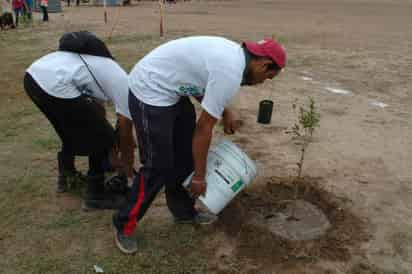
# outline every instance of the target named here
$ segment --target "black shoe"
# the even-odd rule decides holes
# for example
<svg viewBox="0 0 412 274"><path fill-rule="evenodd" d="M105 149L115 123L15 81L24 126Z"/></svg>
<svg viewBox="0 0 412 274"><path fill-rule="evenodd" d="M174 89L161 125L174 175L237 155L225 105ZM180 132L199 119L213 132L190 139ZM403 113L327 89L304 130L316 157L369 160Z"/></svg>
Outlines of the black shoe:
<svg viewBox="0 0 412 274"><path fill-rule="evenodd" d="M70 189L76 189L85 184L86 182L86 176L85 176L81 173L75 170L73 171L64 171L59 174L57 182L57 187L56 192L59 193L67 192Z"/></svg>
<svg viewBox="0 0 412 274"><path fill-rule="evenodd" d="M105 182L105 190L110 193L123 195L127 195L130 193L131 189L128 185L128 180L126 176L116 175L111 178Z"/></svg>
<svg viewBox="0 0 412 274"><path fill-rule="evenodd" d="M214 223L219 218L215 215L214 215L204 212L198 212L193 218L187 219L175 218L175 223L178 224L185 224L204 225L208 225Z"/></svg>
<svg viewBox="0 0 412 274"><path fill-rule="evenodd" d="M59 173L57 183L57 190L56 188L57 193L67 192L69 189L75 189L82 185L86 182L86 177L76 170L74 162L75 162L75 156L71 154L68 155L58 151L57 157L58 165L58 171Z"/></svg>
<svg viewBox="0 0 412 274"><path fill-rule="evenodd" d="M106 192L104 188L104 175L98 175L96 176L89 176L87 182L87 187L85 192L83 201L82 205L82 209L86 211L90 210L99 209L119 209L126 205L127 201L126 197L124 195L120 195Z"/></svg>
<svg viewBox="0 0 412 274"><path fill-rule="evenodd" d="M115 243L117 247L118 247L120 251L126 254L132 254L137 252L137 243L135 237L131 235L129 236L128 236L117 230L117 229L114 224L114 220L115 216L113 216L113 226Z"/></svg>

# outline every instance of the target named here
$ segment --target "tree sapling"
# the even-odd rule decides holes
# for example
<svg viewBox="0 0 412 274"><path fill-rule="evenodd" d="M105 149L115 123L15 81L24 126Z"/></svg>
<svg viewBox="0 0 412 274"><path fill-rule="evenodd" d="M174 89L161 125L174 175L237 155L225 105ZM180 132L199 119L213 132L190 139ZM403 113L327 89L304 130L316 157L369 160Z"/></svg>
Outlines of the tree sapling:
<svg viewBox="0 0 412 274"><path fill-rule="evenodd" d="M291 130L286 132L293 134L293 137L301 139L300 146L300 153L301 151L299 162L297 162L298 169L296 177L294 181L294 205L291 216L290 215L289 220L298 220L295 216L296 207L296 203L298 196L298 185L301 180L305 155L308 146L311 142L312 138L315 128L319 126L320 119L320 115L317 111L315 106L315 102L313 98L309 96L309 103L308 107L304 106L299 106L298 121L293 126ZM296 113L297 105L297 101L296 99L292 106L293 109Z"/></svg>

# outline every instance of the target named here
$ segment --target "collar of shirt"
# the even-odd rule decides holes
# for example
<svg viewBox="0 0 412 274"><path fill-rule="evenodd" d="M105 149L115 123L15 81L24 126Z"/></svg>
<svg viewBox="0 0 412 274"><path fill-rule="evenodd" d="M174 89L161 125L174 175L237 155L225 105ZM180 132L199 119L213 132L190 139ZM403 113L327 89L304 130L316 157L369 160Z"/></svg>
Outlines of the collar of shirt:
<svg viewBox="0 0 412 274"><path fill-rule="evenodd" d="M251 59L251 55L245 47L244 46L242 47L245 58L245 67L243 73L241 85L244 85L245 81L245 79L248 67L249 67L249 64Z"/></svg>

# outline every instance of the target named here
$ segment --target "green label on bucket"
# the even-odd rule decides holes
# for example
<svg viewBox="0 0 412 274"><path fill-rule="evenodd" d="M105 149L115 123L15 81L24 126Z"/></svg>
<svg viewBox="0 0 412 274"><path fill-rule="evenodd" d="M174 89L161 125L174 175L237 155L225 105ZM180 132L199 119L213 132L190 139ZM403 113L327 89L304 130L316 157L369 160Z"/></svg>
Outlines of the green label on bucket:
<svg viewBox="0 0 412 274"><path fill-rule="evenodd" d="M239 189L243 184L242 180L237 181L235 184L233 184L231 188L233 192L237 192Z"/></svg>

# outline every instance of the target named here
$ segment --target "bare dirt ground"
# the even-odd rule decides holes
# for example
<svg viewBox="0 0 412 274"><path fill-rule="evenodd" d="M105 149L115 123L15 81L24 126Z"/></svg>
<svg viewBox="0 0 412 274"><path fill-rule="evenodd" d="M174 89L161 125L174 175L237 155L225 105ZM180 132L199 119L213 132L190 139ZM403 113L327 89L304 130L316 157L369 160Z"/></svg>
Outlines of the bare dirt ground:
<svg viewBox="0 0 412 274"><path fill-rule="evenodd" d="M51 14L51 22L0 33L0 126L0 175L0 273L91 273L94 263L104 268L107 273L322 273L412 273L412 170L412 112L410 106L412 98L408 85L412 82L412 21L410 17L412 2L405 0L331 0L243 1L193 1L165 7L165 38L158 38L159 16L156 2L139 2L130 7L109 8L109 24L104 25L102 8L85 6L66 8L62 14ZM56 48L58 38L63 31L88 29L106 38L110 47L123 67L128 70L149 50L167 40L188 35L221 35L238 41L246 39L255 40L274 35L286 46L289 57L288 68L275 80L256 87L243 88L233 103L245 123L238 134L229 138L240 146L258 163L258 176L251 186L224 211L218 223L210 228L181 227L174 225L165 205L164 198L161 194L142 222L137 238L141 249L137 255L129 257L119 254L112 243L109 212L81 213L79 193L57 196L53 191L56 172L55 154L59 143L50 126L24 95L21 81L24 70L33 60ZM284 133L297 120L291 106L296 97L302 104L309 95L314 98L321 114L320 125L307 152L303 173L305 178L302 183L310 190L301 196L323 210L331 223L329 231L320 239L296 243L286 242L250 222L260 212L258 208L277 209L281 200L292 198L291 177L295 175L299 152L290 135ZM271 125L263 126L256 123L258 102L263 99L274 99L275 107ZM215 142L223 138L222 129L216 129ZM111 39L107 38L117 17L118 21Z"/></svg>

